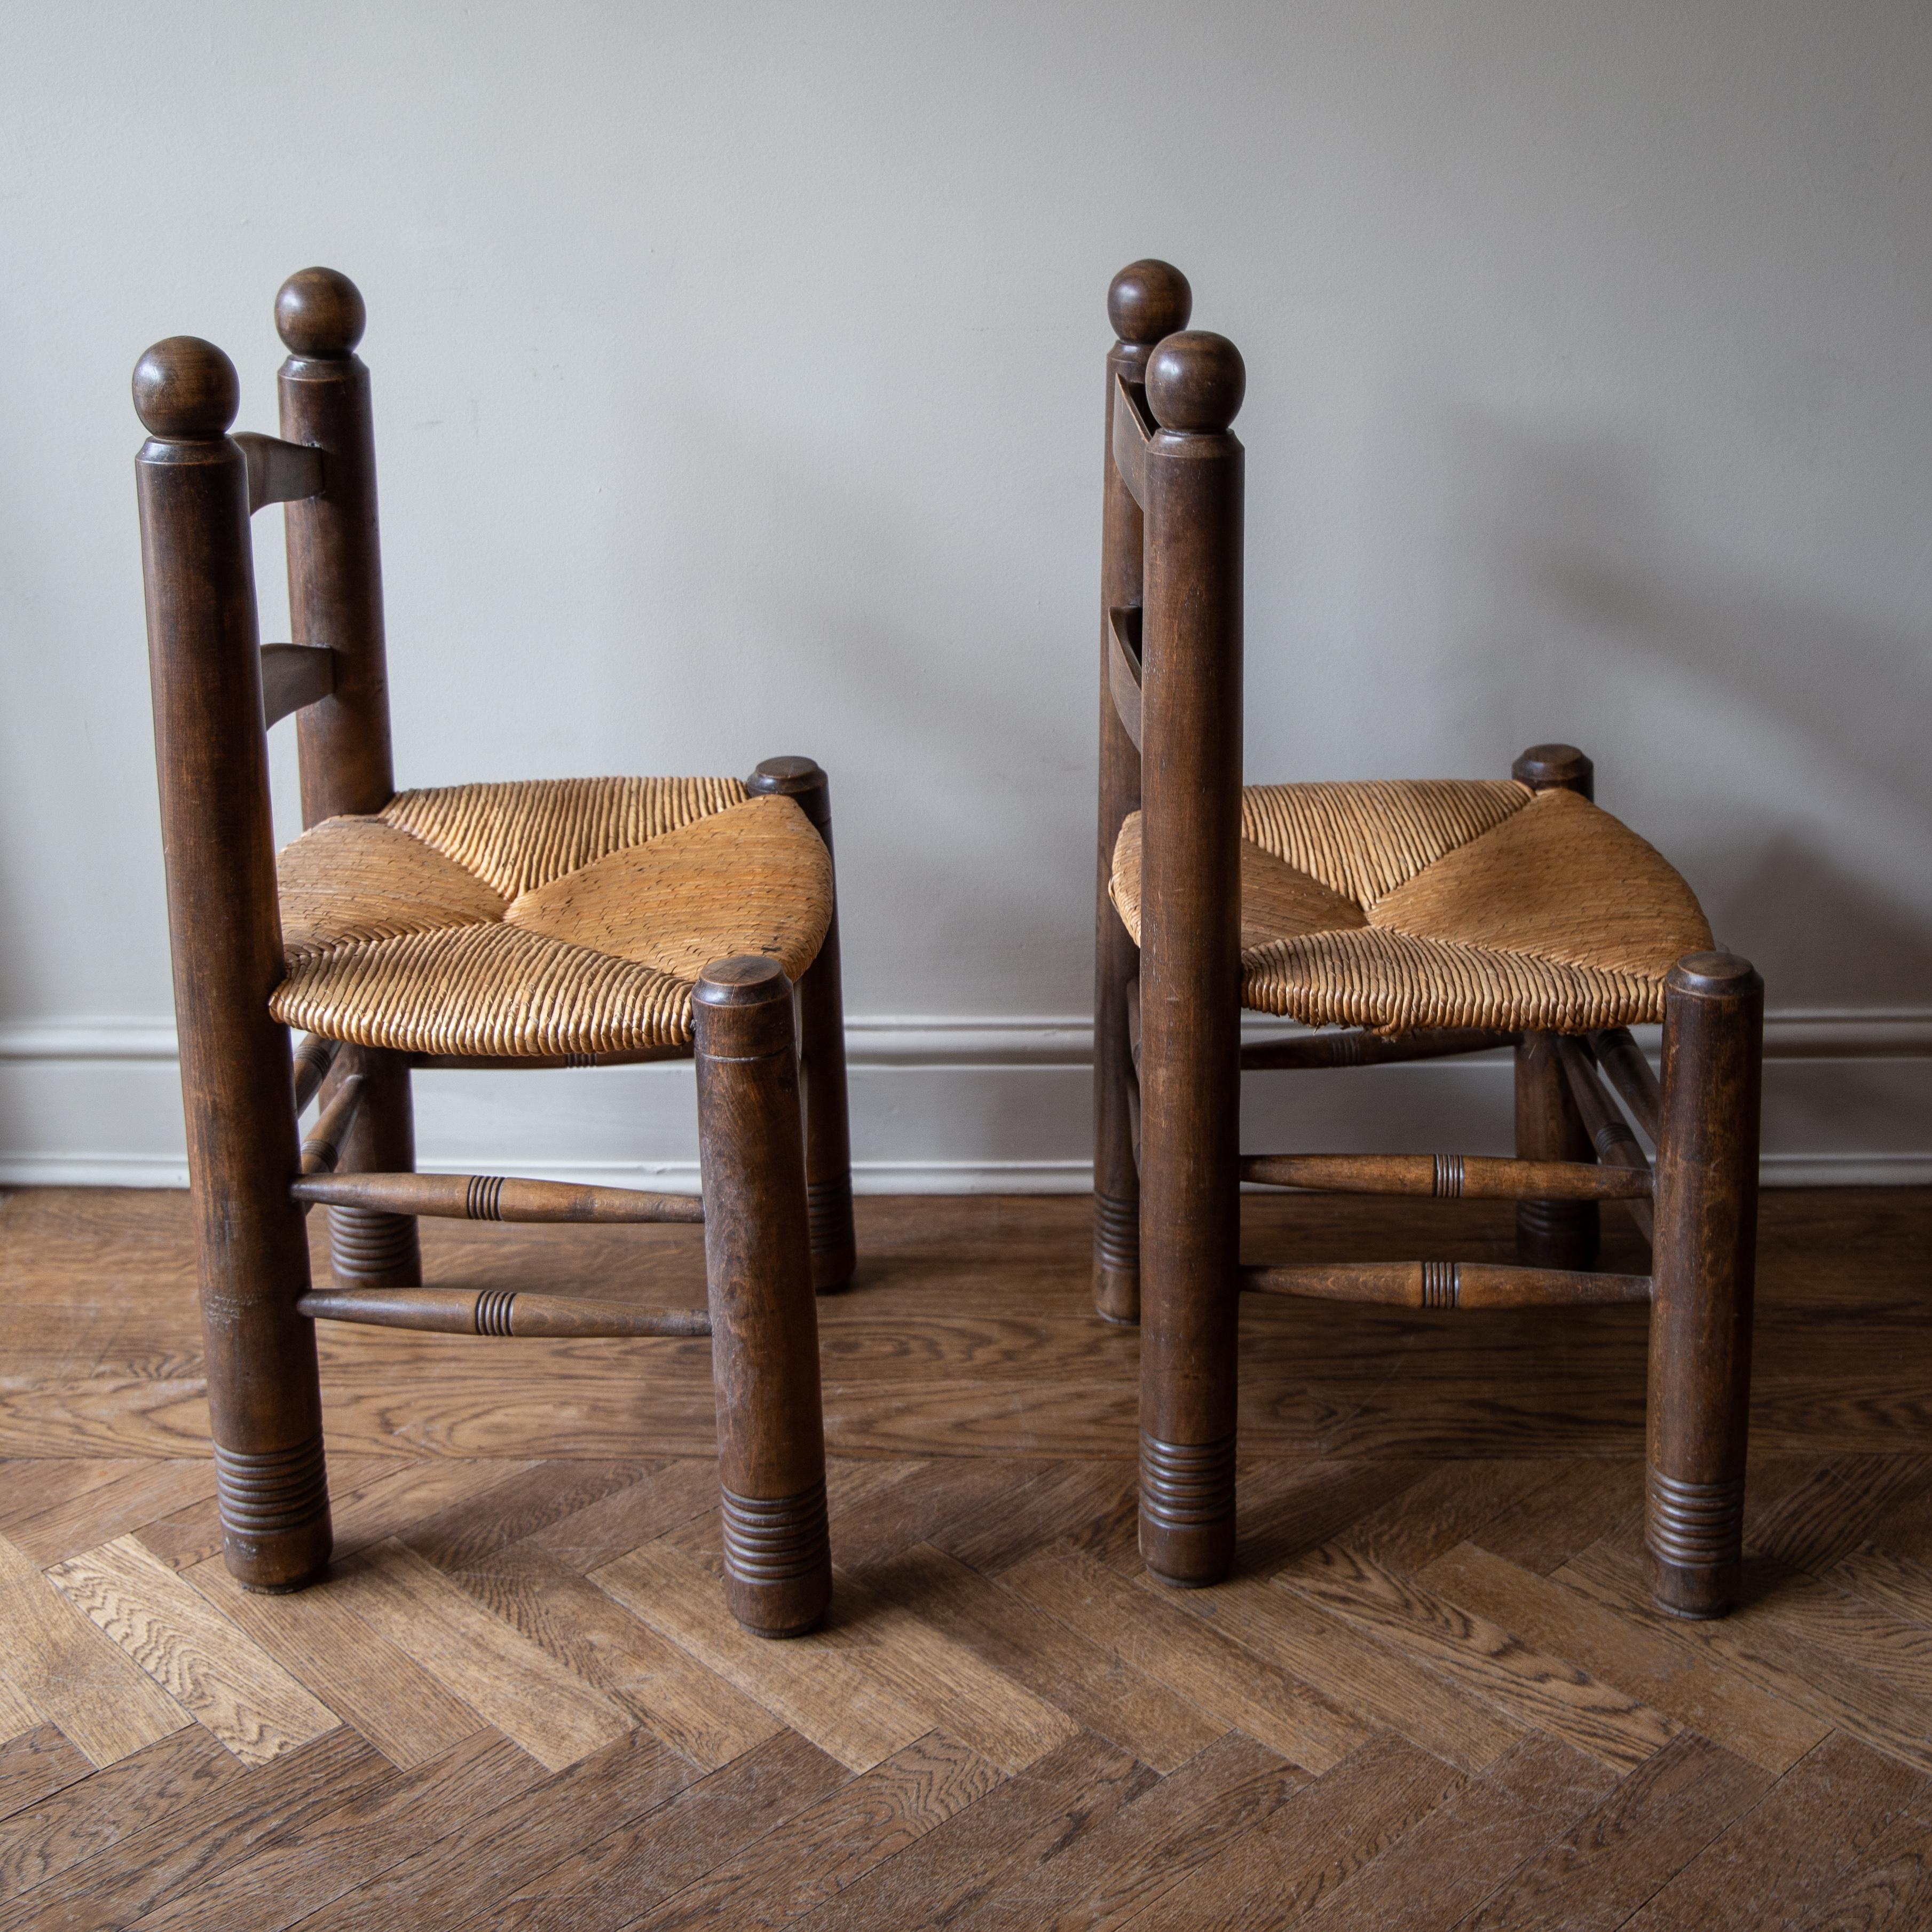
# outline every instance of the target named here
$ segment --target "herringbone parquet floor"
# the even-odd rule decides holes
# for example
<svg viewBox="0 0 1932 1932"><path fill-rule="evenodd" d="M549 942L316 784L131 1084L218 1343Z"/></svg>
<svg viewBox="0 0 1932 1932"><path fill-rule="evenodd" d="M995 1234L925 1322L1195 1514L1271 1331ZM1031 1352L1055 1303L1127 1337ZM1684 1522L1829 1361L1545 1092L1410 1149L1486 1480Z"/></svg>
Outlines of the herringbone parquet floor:
<svg viewBox="0 0 1932 1932"><path fill-rule="evenodd" d="M240 1594L217 1556L184 1198L42 1192L0 1203L6 1297L1 1350L0 1928L328 1928L720 1927L1504 1928L1932 1926L1932 1196L1785 1194L1766 1198L1746 1608L1723 1624L1672 1624L1646 1610L1635 1531L1643 1383L1640 1311L1490 1317L1268 1304L1244 1315L1243 1546L1235 1582L1185 1595L1146 1584L1132 1549L1133 1340L1087 1312L1084 1200L864 1202L861 1281L821 1310L839 1599L830 1628L790 1646L742 1636L719 1605L705 1343L514 1343L325 1329L324 1372L340 1560L326 1585L290 1599ZM426 1223L432 1276L687 1302L702 1292L695 1230L522 1231ZM1271 1257L1507 1252L1507 1209L1256 1202L1250 1244Z"/></svg>

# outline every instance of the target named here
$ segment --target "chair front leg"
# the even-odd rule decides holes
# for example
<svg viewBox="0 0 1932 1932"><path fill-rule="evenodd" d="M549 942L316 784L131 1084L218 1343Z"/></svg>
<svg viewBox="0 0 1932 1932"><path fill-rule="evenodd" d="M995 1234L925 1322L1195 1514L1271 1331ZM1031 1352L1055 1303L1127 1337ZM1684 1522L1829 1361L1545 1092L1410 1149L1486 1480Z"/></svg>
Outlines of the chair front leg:
<svg viewBox="0 0 1932 1932"><path fill-rule="evenodd" d="M701 976L693 999L698 1095L727 1604L740 1622L755 1634L776 1638L804 1634L823 1620L832 1588L820 1378L791 986L777 962L747 956L714 963Z"/></svg>
<svg viewBox="0 0 1932 1932"><path fill-rule="evenodd" d="M1654 1296L1650 1333L1646 1533L1654 1599L1662 1610L1690 1618L1721 1616L1737 1602L1740 1585L1756 1223L1763 998L1763 982L1745 960L1716 952L1688 955L1671 971L1666 986L1655 1200Z"/></svg>

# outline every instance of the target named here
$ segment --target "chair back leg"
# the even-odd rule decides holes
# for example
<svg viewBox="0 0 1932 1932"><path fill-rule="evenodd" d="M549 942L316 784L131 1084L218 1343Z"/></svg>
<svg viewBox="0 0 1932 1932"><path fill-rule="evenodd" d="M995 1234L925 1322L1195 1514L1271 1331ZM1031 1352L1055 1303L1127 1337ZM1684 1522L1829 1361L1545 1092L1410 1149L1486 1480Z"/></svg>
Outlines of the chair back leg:
<svg viewBox="0 0 1932 1932"><path fill-rule="evenodd" d="M713 963L700 977L694 998L698 1099L727 1601L736 1619L754 1632L776 1638L802 1634L821 1621L830 1600L831 1582L819 1367L791 985L777 961L754 956Z"/></svg>
<svg viewBox="0 0 1932 1932"><path fill-rule="evenodd" d="M1764 982L1746 960L1717 952L1688 955L1672 970L1666 984L1654 1208L1655 1232L1649 1360L1646 1530L1654 1598L1662 1609L1688 1618L1720 1616L1737 1601L1740 1585L1757 1207Z"/></svg>
<svg viewBox="0 0 1932 1932"><path fill-rule="evenodd" d="M285 512L292 638L297 644L327 645L334 655L333 690L298 712L296 725L304 828L335 816L378 812L394 793L370 371L355 352L367 320L363 297L346 275L319 267L300 271L283 284L275 304L277 328L289 352L278 377L282 438L323 451L324 487L321 494L288 504ZM336 1082L358 1071L365 1080L363 1101L338 1166L341 1173L412 1172L415 1155L410 1070L403 1056L366 1048L333 1073ZM418 1286L422 1280L417 1226L412 1218L338 1206L328 1210L332 1270L339 1286L366 1288Z"/></svg>

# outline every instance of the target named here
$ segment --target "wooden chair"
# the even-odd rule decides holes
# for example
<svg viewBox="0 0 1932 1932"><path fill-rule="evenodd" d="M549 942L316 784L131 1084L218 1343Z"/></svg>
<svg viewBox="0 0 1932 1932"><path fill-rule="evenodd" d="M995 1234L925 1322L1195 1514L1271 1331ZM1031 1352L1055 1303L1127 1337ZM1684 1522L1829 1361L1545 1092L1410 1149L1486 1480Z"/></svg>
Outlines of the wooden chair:
<svg viewBox="0 0 1932 1932"><path fill-rule="evenodd" d="M150 437L136 459L173 968L219 1502L227 1566L248 1587L291 1590L322 1574L332 1546L314 1318L489 1336L711 1336L728 1604L742 1624L770 1636L807 1630L824 1613L830 1585L814 1292L842 1286L854 1267L841 998L826 778L808 759L770 760L746 780L616 778L397 791L392 772L369 375L357 356L364 304L346 277L310 268L280 289L280 438L227 434L239 403L236 370L213 344L178 336L150 348L134 370L134 404ZM609 1188L413 1172L412 1067L581 1067L695 1054L703 1201ZM416 1216L526 1222L703 1222L709 1309L667 1312L541 1293L422 1286ZM293 643L259 644L248 518L268 502L285 502ZM266 733L296 714L304 833L277 860L272 843ZM312 1288L304 1216L316 1203L328 1206L334 1287ZM321 1117L298 1146L298 1116L316 1097Z"/></svg>
<svg viewBox="0 0 1932 1932"><path fill-rule="evenodd" d="M1708 927L1688 887L1652 848L1592 802L1591 761L1568 746L1534 747L1504 780L1242 786L1243 448L1229 430L1244 392L1242 358L1225 338L1189 330L1190 286L1169 264L1142 260L1111 286L1103 550L1096 1022L1096 1301L1102 1316L1142 1324L1140 1540L1150 1570L1176 1585L1210 1585L1228 1571L1234 1537L1238 1293L1244 1290L1441 1310L1647 1303L1651 1306L1646 1534L1658 1606L1685 1617L1723 1615L1738 1589L1755 1232L1763 986L1747 962L1713 948ZM1515 1048L1516 1157L1240 1154L1237 1113L1244 1068L1336 1067L1432 1058L1507 1045ZM1432 1262L1284 1268L1240 1265L1238 1196L1242 1182L1327 1191L1517 1200L1519 1267ZM1650 1276L1594 1273L1600 1202L1621 1202L1652 1240ZM1244 1006L1333 1030L1243 1048L1238 1018ZM1628 1028L1663 1022L1661 1088ZM1623 1108L1656 1146L1654 1178Z"/></svg>

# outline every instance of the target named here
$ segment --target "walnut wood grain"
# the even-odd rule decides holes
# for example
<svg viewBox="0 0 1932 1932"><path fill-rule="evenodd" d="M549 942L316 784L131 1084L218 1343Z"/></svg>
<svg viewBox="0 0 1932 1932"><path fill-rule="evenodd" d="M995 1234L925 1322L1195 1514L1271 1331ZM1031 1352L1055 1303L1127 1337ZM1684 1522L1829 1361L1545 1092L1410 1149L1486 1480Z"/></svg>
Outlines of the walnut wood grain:
<svg viewBox="0 0 1932 1932"><path fill-rule="evenodd" d="M704 1310L648 1309L529 1292L435 1287L374 1290L313 1289L301 1299L300 1312L314 1319L451 1334L518 1337L575 1338L705 1336L711 1333L710 1315Z"/></svg>
<svg viewBox="0 0 1932 1932"><path fill-rule="evenodd" d="M1652 1298L1650 1276L1541 1269L1474 1262L1411 1262L1244 1267L1239 1270L1241 1286L1246 1292L1427 1309L1498 1309L1646 1303Z"/></svg>
<svg viewBox="0 0 1932 1932"><path fill-rule="evenodd" d="M1316 1154L1244 1156L1239 1165L1243 1182L1321 1191L1412 1196L1428 1198L1515 1200L1540 1196L1573 1200L1635 1199L1650 1192L1648 1169L1448 1154L1384 1155Z"/></svg>
<svg viewBox="0 0 1932 1932"><path fill-rule="evenodd" d="M494 1222L699 1225L704 1217L701 1199L694 1196L662 1195L622 1188L481 1175L410 1173L306 1175L291 1189L295 1198L307 1203L363 1208L393 1214Z"/></svg>

